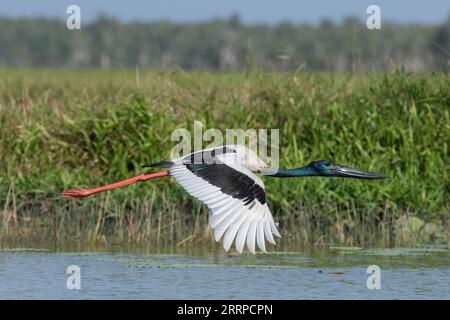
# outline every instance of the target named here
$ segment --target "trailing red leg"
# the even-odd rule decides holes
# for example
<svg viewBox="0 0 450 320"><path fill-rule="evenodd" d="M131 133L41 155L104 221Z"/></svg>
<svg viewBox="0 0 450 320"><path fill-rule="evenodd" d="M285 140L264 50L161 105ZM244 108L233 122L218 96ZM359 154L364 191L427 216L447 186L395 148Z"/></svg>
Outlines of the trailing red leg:
<svg viewBox="0 0 450 320"><path fill-rule="evenodd" d="M168 176L170 175L169 171L161 171L163 172L151 173L145 173L128 179L111 184L91 189L72 189L66 190L61 193L61 196L66 197L73 197L78 198L87 197L100 192L103 192L121 187L139 182L142 182Z"/></svg>

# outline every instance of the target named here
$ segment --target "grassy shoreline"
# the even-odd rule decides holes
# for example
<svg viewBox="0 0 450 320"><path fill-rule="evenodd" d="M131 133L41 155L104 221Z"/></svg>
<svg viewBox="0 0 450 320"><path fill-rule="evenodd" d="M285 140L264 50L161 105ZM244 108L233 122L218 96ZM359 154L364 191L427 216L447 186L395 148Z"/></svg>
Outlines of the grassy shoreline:
<svg viewBox="0 0 450 320"><path fill-rule="evenodd" d="M10 243L104 244L147 243L152 247L200 244L215 247L207 224L208 212L198 201L191 199L172 179L136 185L83 201L58 198L58 192L68 187L97 185L123 179L140 172L140 164L167 159L174 143L169 140L175 128L192 128L195 120L202 121L204 128L280 128L281 166L294 167L321 158L388 174L390 179L380 182L341 181L330 179L264 180L270 205L282 232L281 245L337 244L371 246L392 246L405 244L450 242L450 169L448 149L450 141L450 80L447 74L428 74L416 75L399 72L369 76L321 74L269 74L253 71L242 73L116 71L24 70L0 69L0 92L0 241L2 245Z"/></svg>

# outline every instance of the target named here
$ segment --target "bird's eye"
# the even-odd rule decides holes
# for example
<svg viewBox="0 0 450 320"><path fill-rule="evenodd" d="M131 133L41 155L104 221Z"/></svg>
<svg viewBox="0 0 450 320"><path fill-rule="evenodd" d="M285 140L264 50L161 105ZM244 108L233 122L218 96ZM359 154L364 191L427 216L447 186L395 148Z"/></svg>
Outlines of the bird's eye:
<svg viewBox="0 0 450 320"><path fill-rule="evenodd" d="M324 164L324 166L328 167L331 166L331 162L329 161L325 161Z"/></svg>

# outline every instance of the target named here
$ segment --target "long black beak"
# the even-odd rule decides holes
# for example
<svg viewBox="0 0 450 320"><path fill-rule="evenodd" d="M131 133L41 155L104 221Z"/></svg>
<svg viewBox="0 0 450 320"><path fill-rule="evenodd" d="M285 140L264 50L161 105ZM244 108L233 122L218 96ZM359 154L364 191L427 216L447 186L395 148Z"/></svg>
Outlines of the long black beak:
<svg viewBox="0 0 450 320"><path fill-rule="evenodd" d="M332 176L348 178L367 179L382 179L387 178L387 176L383 174L379 173L374 173L357 169L349 167L339 165L335 165L333 169L331 174Z"/></svg>

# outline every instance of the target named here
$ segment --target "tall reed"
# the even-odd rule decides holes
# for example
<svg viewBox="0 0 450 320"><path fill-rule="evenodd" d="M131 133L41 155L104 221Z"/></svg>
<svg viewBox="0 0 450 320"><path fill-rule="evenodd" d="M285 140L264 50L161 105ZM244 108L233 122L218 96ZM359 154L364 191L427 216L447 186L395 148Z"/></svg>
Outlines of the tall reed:
<svg viewBox="0 0 450 320"><path fill-rule="evenodd" d="M389 180L373 182L318 178L281 180L264 178L270 205L284 235L282 243L291 245L341 243L352 245L393 245L407 241L394 236L400 219L413 216L436 226L447 235L446 242L450 233L449 171L450 115L450 79L447 74L411 74L400 71L381 75L291 74L270 74L251 71L244 74L172 71L156 72L119 70L111 71L89 70L16 70L2 69L0 73L0 208L0 243L76 243L80 244L147 243L152 246L186 246L193 243L214 245L208 225L208 210L170 179L135 185L92 198L80 200L61 199L57 193L68 187L94 186L126 178L142 171L139 165L169 158L171 148L177 143L171 141L171 133L177 128L192 128L196 119L206 128L276 128L280 129L281 167L295 167L316 159L327 159L365 169L387 173Z"/></svg>

